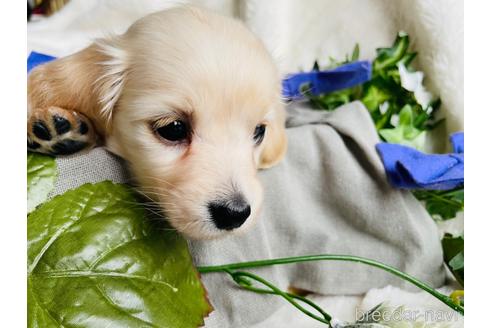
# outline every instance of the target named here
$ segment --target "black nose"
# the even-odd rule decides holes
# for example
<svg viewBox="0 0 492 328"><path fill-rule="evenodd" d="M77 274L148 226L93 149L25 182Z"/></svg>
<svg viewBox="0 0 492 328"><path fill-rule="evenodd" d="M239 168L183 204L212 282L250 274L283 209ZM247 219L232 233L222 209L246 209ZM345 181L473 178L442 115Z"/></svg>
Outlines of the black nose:
<svg viewBox="0 0 492 328"><path fill-rule="evenodd" d="M213 202L208 205L210 216L213 221L218 229L231 230L240 227L244 223L251 213L251 209L249 204L241 197L235 197L233 200Z"/></svg>

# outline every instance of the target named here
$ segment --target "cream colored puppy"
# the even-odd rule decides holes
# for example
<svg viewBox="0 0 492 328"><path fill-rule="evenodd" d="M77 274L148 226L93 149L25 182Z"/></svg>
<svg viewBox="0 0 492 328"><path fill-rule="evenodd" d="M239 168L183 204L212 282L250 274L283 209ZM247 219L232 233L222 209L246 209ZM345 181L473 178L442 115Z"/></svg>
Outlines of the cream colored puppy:
<svg viewBox="0 0 492 328"><path fill-rule="evenodd" d="M123 35L100 40L76 54L39 66L32 71L28 78L28 150L58 155L70 154L93 146L98 142L127 161L142 190L161 206L172 226L191 238L212 238L250 226L258 214L262 201L262 188L256 176L256 168L268 168L282 159L286 149L286 139L284 127L284 111L281 101L279 75L270 56L260 41L239 22L195 7L182 7L151 14L137 21Z"/></svg>

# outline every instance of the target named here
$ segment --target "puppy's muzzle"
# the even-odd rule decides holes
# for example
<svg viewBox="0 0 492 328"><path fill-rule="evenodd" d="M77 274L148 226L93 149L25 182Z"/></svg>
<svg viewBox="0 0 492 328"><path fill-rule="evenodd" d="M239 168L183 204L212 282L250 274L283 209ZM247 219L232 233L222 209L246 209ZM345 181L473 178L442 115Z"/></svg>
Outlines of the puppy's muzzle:
<svg viewBox="0 0 492 328"><path fill-rule="evenodd" d="M209 215L212 220L217 228L223 230L231 230L235 229L239 227L247 220L251 213L251 209L250 205L246 202L243 196L237 195L231 199L211 202L208 206Z"/></svg>

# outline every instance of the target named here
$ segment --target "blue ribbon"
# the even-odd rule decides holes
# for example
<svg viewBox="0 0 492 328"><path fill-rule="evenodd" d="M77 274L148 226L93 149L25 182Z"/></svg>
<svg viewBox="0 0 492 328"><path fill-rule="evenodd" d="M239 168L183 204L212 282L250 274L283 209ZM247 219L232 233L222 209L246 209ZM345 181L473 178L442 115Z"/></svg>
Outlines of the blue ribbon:
<svg viewBox="0 0 492 328"><path fill-rule="evenodd" d="M448 190L457 188L464 185L464 132L459 132L450 136L450 140L453 146L454 153L448 154L426 154L409 147L397 144L383 143L376 144L376 148L382 160L389 181L394 187L408 189Z"/></svg>
<svg viewBox="0 0 492 328"><path fill-rule="evenodd" d="M55 57L35 52L31 52L27 60L27 72L29 72L35 67L39 65L53 60L57 58Z"/></svg>
<svg viewBox="0 0 492 328"><path fill-rule="evenodd" d="M293 100L297 100L305 97L300 90L301 86L308 84L310 91L313 95L318 95L348 88L361 84L371 79L372 67L370 61L359 61L343 65L331 70L304 72L287 75L282 82L282 93L285 98Z"/></svg>

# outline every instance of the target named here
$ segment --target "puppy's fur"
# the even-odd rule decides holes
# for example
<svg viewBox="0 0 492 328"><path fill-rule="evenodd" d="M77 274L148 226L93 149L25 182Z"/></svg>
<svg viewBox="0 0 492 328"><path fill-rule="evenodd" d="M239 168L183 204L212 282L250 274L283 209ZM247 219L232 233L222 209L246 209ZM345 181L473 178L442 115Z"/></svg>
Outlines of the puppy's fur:
<svg viewBox="0 0 492 328"><path fill-rule="evenodd" d="M32 71L28 78L28 146L31 150L54 154L68 154L101 142L112 152L124 158L129 164L143 192L160 204L173 227L192 238L211 238L226 234L212 222L208 207L209 202L220 201L228 202L239 194L251 206L251 214L239 230L251 225L258 214L262 201L262 188L256 176L256 168L267 168L279 162L286 151L285 116L280 95L280 78L272 59L260 41L239 22L195 7L181 7L149 15L135 22L124 35L98 40L87 48L73 55L39 66ZM157 136L155 129L177 120L184 121L189 126L190 136L186 142L172 143ZM254 136L255 129L261 123L267 127L262 143L255 143Z"/></svg>

